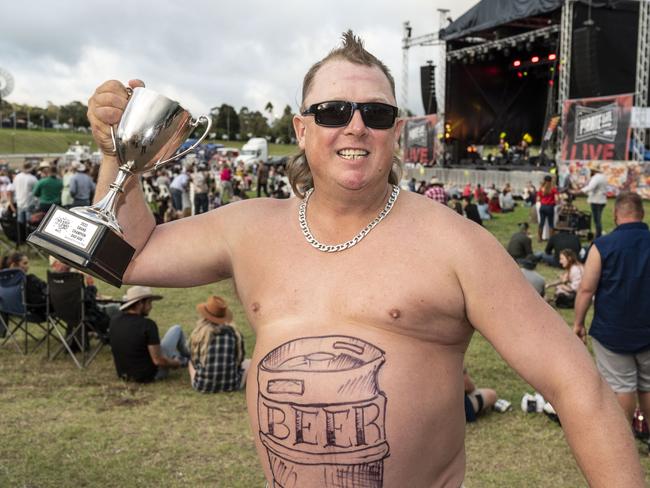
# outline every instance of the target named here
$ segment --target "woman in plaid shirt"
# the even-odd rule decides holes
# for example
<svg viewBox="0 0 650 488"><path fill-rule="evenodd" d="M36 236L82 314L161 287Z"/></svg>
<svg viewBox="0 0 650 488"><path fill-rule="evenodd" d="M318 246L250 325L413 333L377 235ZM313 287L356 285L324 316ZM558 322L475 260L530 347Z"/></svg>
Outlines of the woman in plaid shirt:
<svg viewBox="0 0 650 488"><path fill-rule="evenodd" d="M232 323L232 313L223 299L217 296L212 296L204 303L198 304L196 308L200 317L190 339L191 360L189 364L189 369L192 387L199 392L210 393L239 390L245 386L246 374L251 361L244 359L245 351L243 338L241 334Z"/></svg>

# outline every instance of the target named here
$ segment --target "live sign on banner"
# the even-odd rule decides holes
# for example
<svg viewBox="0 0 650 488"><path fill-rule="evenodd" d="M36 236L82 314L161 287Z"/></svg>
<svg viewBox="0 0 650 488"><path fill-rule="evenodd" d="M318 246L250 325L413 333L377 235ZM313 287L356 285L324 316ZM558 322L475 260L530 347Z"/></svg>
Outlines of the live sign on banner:
<svg viewBox="0 0 650 488"><path fill-rule="evenodd" d="M438 141L436 135L436 126L438 119L436 114L419 117L414 117L406 119L403 131L403 162L408 163L427 165L431 165L435 164L438 147Z"/></svg>
<svg viewBox="0 0 650 488"><path fill-rule="evenodd" d="M624 161L628 160L631 127L631 115L633 103L633 93L613 96L568 100L564 102L562 119L564 128L562 145L561 160L566 162L571 161Z"/></svg>

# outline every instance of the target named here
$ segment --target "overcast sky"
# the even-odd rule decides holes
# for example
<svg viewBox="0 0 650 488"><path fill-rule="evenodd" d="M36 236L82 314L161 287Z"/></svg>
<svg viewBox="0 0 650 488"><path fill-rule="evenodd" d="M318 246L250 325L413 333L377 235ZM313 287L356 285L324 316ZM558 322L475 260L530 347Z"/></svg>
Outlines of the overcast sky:
<svg viewBox="0 0 650 488"><path fill-rule="evenodd" d="M288 103L297 110L302 78L307 69L337 44L342 31L351 28L365 40L366 48L386 63L396 78L398 101L401 105L403 21L410 21L414 37L438 31L438 8L447 8L455 20L478 0L393 0L385 2L374 0L303 0L269 1L235 0L230 2L162 0L107 1L103 0L73 0L67 1L33 0L3 2L0 35L0 67L14 75L15 88L6 101L42 106L51 101L58 105L77 100L86 103L96 86L106 79L141 78L153 89L175 99L198 116L223 103L262 111L269 100L273 103L277 116ZM415 47L410 49L408 109L417 114L423 113L419 84L419 66L429 59L436 59L436 47Z"/></svg>

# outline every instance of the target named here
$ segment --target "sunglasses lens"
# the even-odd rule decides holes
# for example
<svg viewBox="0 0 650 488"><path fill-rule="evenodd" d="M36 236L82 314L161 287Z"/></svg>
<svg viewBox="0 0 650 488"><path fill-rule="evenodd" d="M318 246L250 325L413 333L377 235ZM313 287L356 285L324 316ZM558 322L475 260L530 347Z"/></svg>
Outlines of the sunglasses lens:
<svg viewBox="0 0 650 488"><path fill-rule="evenodd" d="M364 122L368 127L376 129L387 129L393 126L395 119L395 113L393 107L385 104L377 103L368 103L363 105L362 110L362 115Z"/></svg>
<svg viewBox="0 0 650 488"><path fill-rule="evenodd" d="M338 127L346 125L350 118L351 108L351 104L344 102L335 101L333 102L324 102L317 105L314 111L316 124L333 127Z"/></svg>
<svg viewBox="0 0 650 488"><path fill-rule="evenodd" d="M375 102L363 103L355 103L343 101L328 101L313 105L306 113L314 114L315 118L315 122L319 125L327 127L342 127L347 125L352 118L352 110L359 108L364 122L367 127L375 129L388 129L394 126L396 115L396 108L387 104Z"/></svg>

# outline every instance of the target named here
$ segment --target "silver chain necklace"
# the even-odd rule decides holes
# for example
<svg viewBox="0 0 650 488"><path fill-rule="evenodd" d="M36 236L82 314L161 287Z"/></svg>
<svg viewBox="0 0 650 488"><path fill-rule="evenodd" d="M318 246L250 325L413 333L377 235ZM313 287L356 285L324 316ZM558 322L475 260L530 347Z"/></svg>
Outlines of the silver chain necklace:
<svg viewBox="0 0 650 488"><path fill-rule="evenodd" d="M331 245L322 244L313 236L308 226L306 218L306 212L309 199L313 192L313 188L309 189L306 193L304 198L300 204L299 209L299 222L302 233L309 244L318 250L323 252L332 253L342 251L352 247L358 243L376 226L389 214L400 192L399 186L393 185L392 191L385 206L373 221L372 221L355 236L350 240L341 244Z"/></svg>

